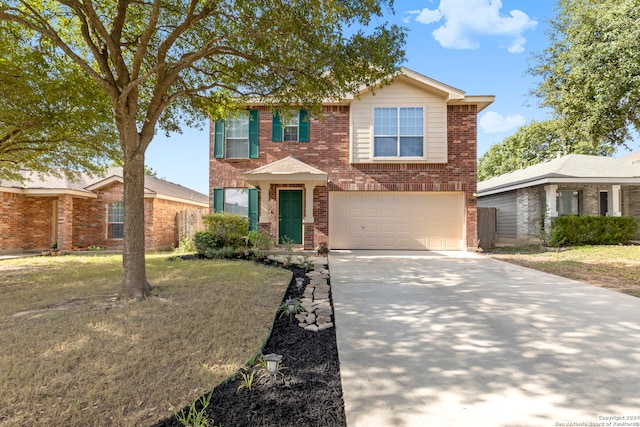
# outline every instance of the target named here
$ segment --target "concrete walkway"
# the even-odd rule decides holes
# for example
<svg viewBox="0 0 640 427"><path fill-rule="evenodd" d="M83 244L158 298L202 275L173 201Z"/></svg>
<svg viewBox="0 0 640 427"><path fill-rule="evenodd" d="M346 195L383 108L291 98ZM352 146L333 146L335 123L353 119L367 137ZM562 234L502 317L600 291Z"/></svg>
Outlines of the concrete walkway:
<svg viewBox="0 0 640 427"><path fill-rule="evenodd" d="M331 251L329 258L341 373L348 427L501 426L624 425L640 425L640 299L473 254L438 252Z"/></svg>

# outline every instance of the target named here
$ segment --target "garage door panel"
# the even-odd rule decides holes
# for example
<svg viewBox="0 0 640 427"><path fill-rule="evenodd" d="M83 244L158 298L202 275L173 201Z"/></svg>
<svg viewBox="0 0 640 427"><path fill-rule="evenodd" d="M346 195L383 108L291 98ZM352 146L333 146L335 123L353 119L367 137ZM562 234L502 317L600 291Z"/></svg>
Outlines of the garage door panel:
<svg viewBox="0 0 640 427"><path fill-rule="evenodd" d="M330 192L330 246L336 249L462 249L462 244L465 215L463 193L459 192Z"/></svg>

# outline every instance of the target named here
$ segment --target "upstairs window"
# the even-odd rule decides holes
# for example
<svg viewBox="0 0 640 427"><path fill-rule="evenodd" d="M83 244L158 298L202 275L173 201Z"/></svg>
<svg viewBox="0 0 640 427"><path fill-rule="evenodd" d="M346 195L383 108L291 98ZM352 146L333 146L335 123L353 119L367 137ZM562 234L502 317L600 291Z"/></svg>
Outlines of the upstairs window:
<svg viewBox="0 0 640 427"><path fill-rule="evenodd" d="M272 142L309 142L309 117L306 110L299 110L297 111L289 111L285 113L276 112L273 114L272 127Z"/></svg>
<svg viewBox="0 0 640 427"><path fill-rule="evenodd" d="M383 108L374 108L374 157L423 157L424 153L424 116L422 107L404 107L400 108L388 107Z"/></svg>
<svg viewBox="0 0 640 427"><path fill-rule="evenodd" d="M256 110L251 110L234 117L230 117L225 120L216 120L214 123L214 158L244 159L251 158L259 158L259 112Z"/></svg>
<svg viewBox="0 0 640 427"><path fill-rule="evenodd" d="M247 113L241 116L230 118L225 121L225 158L249 158L249 118Z"/></svg>
<svg viewBox="0 0 640 427"><path fill-rule="evenodd" d="M284 120L282 124L283 132L283 142L295 142L299 141L299 116L296 114L294 114Z"/></svg>
<svg viewBox="0 0 640 427"><path fill-rule="evenodd" d="M124 212L123 201L116 201L108 204L107 227L107 239L123 239L123 232Z"/></svg>

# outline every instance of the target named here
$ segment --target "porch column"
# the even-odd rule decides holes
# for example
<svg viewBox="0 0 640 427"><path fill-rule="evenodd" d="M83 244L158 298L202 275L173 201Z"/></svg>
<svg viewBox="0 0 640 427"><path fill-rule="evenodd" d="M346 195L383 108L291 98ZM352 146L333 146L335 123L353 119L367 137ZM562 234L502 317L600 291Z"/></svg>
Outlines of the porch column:
<svg viewBox="0 0 640 427"><path fill-rule="evenodd" d="M305 212L304 223L314 223L313 208L313 192L316 184L305 183Z"/></svg>
<svg viewBox="0 0 640 427"><path fill-rule="evenodd" d="M558 215L556 195L557 191L557 185L550 185L545 186L546 207L545 220L544 228L545 232L550 233L551 229L551 220L557 217Z"/></svg>
<svg viewBox="0 0 640 427"><path fill-rule="evenodd" d="M611 188L609 189L608 202L608 216L622 216L621 209L621 199L620 195L621 187L620 185L611 185Z"/></svg>
<svg viewBox="0 0 640 427"><path fill-rule="evenodd" d="M264 183L266 182L259 182L260 196L260 202L259 219L259 223L270 223L269 208L269 198L270 182Z"/></svg>
<svg viewBox="0 0 640 427"><path fill-rule="evenodd" d="M70 195L60 195L58 198L58 220L57 239L58 249L63 250L67 250L71 249L73 236L73 197Z"/></svg>
<svg viewBox="0 0 640 427"><path fill-rule="evenodd" d="M314 249L314 228L315 228L313 212L313 195L315 184L313 183L305 183L305 215L303 221L303 242L305 250L310 250Z"/></svg>

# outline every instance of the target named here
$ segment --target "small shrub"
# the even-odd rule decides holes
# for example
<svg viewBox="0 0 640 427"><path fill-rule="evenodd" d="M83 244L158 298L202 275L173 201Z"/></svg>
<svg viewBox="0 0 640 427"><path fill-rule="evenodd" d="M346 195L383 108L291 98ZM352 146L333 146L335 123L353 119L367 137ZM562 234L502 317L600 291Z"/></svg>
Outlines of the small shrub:
<svg viewBox="0 0 640 427"><path fill-rule="evenodd" d="M208 395L204 395L196 401L186 410L184 409L179 412L174 412L176 420L186 427L207 427L211 421L208 416L206 410L209 405L213 391L213 389Z"/></svg>
<svg viewBox="0 0 640 427"><path fill-rule="evenodd" d="M255 257L258 258L262 257L262 252L271 248L272 244L271 239L269 234L263 231L253 230L248 233L246 240L246 244L250 253Z"/></svg>
<svg viewBox="0 0 640 427"><path fill-rule="evenodd" d="M211 213L204 216L203 220L206 230L215 230L223 232L232 237L243 238L247 235L249 228L249 219L241 215L225 213Z"/></svg>
<svg viewBox="0 0 640 427"><path fill-rule="evenodd" d="M636 221L633 217L606 217L584 216L563 216L554 219L550 237L550 245L555 246L605 245L627 244L633 238L638 229L638 225Z"/></svg>
<svg viewBox="0 0 640 427"><path fill-rule="evenodd" d="M293 255L292 255L294 243L294 240L290 238L287 236L282 236L281 238L281 242L284 247L286 254L284 258L284 264L285 266L289 266L291 264Z"/></svg>
<svg viewBox="0 0 640 427"><path fill-rule="evenodd" d="M197 253L208 258L215 258L234 257L239 248L243 248L249 225L249 219L240 215L221 213L212 213L204 217L204 222L207 230L195 234L194 239L194 245Z"/></svg>
<svg viewBox="0 0 640 427"><path fill-rule="evenodd" d="M190 253L195 251L195 245L193 239L192 239L187 236L183 236L180 240L179 246L173 250L175 251L173 252L180 253Z"/></svg>

